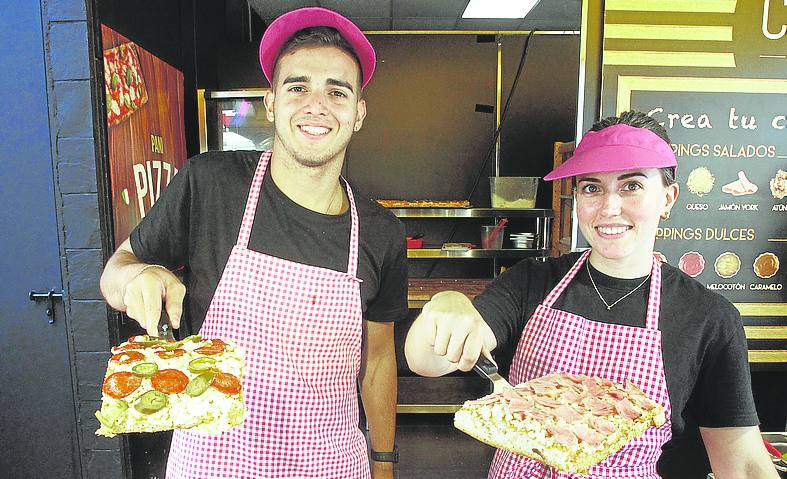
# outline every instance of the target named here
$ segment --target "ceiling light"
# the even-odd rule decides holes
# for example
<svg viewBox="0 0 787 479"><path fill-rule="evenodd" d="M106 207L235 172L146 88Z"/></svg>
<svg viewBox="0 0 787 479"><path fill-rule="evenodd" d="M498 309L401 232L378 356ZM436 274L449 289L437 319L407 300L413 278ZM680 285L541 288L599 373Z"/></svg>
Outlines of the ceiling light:
<svg viewBox="0 0 787 479"><path fill-rule="evenodd" d="M491 18L495 19L508 18L524 18L540 0L470 0L461 18Z"/></svg>

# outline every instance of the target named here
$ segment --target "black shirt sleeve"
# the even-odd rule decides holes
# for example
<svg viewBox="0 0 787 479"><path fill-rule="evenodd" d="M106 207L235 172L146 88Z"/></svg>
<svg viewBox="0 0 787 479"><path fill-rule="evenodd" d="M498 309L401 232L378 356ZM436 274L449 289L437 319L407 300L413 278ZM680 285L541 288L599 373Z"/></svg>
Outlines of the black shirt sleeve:
<svg viewBox="0 0 787 479"><path fill-rule="evenodd" d="M759 424L752 393L750 371L747 358L747 344L744 328L738 312L732 305L720 299L720 305L714 309L714 321L721 326L710 341L701 364L697 382L688 405L694 414L698 427L726 427L755 426Z"/></svg>
<svg viewBox="0 0 787 479"><path fill-rule="evenodd" d="M528 284L529 270L527 263L523 261L499 275L485 290L482 294L475 297L473 303L486 323L490 326L496 338L498 351L504 354L513 352L516 347L524 320L523 294Z"/></svg>
<svg viewBox="0 0 787 479"><path fill-rule="evenodd" d="M186 264L189 251L189 226L191 196L190 175L191 161L189 161L173 178L148 213L134 229L130 235L130 242L134 253L140 261L162 265L170 269L178 269Z"/></svg>
<svg viewBox="0 0 787 479"><path fill-rule="evenodd" d="M380 272L380 282L377 294L369 303L365 315L365 319L376 322L383 322L400 321L407 317L408 309L407 299L408 279L408 271L406 251L405 232L404 225L399 221L395 221L396 229L392 237L396 238L386 252Z"/></svg>

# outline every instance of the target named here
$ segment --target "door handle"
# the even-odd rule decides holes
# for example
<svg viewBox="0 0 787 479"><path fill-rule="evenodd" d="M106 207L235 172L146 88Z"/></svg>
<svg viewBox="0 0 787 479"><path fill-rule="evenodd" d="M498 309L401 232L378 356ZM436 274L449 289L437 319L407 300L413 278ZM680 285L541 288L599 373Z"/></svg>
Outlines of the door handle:
<svg viewBox="0 0 787 479"><path fill-rule="evenodd" d="M49 319L49 324L53 324L55 320L54 299L62 299L63 295L63 290L57 291L51 289L47 292L43 292L29 291L29 300L34 302L43 301L48 301L48 306L46 310L46 314Z"/></svg>

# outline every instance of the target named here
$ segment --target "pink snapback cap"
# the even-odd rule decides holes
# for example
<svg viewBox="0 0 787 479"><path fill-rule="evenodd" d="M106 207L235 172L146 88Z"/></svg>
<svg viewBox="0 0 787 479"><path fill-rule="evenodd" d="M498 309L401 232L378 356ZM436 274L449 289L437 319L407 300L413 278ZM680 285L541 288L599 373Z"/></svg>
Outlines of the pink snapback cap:
<svg viewBox="0 0 787 479"><path fill-rule="evenodd" d="M340 14L334 11L319 7L307 7L288 12L280 16L271 23L263 34L259 49L259 59L264 74L267 80L272 84L273 70L283 45L294 33L305 28L322 26L335 28L352 47L360 62L362 77L362 88L366 87L372 76L375 68L376 56L374 49L366 37L356 25Z"/></svg>
<svg viewBox="0 0 787 479"><path fill-rule="evenodd" d="M677 167L677 161L670 145L655 133L645 128L634 127L624 124L617 124L598 131L590 131L585 134L571 157L544 177L544 180L554 180L584 174L650 168Z"/></svg>

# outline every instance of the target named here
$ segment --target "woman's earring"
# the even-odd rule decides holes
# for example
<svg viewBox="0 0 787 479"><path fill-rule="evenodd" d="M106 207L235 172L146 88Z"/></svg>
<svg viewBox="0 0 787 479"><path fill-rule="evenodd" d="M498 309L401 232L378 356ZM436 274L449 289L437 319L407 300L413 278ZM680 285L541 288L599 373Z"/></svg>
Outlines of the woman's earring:
<svg viewBox="0 0 787 479"><path fill-rule="evenodd" d="M659 217L663 220L665 220L669 219L670 215L670 211L666 211Z"/></svg>

